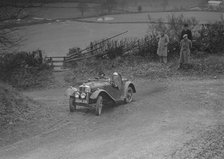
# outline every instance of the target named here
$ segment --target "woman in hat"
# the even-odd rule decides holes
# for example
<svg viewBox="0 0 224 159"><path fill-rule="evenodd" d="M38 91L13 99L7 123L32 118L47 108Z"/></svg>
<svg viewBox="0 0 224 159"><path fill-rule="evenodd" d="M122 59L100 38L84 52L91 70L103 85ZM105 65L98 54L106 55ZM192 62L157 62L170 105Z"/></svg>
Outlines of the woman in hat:
<svg viewBox="0 0 224 159"><path fill-rule="evenodd" d="M184 27L181 33L181 38L180 39L182 40L184 35L187 34L188 35L188 39L192 41L192 33L190 29L189 28L188 24L184 24Z"/></svg>
<svg viewBox="0 0 224 159"><path fill-rule="evenodd" d="M189 64L190 52L191 47L192 49L192 44L191 40L188 39L188 35L186 33L185 35L184 33L183 38L180 43L181 50L180 51L180 67L178 68L183 68L183 65Z"/></svg>

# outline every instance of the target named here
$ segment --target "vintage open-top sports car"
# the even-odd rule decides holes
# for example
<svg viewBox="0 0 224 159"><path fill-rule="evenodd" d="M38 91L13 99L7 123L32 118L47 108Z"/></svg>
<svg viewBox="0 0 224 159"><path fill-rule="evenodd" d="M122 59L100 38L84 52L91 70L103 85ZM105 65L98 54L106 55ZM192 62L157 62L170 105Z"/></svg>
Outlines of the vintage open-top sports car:
<svg viewBox="0 0 224 159"><path fill-rule="evenodd" d="M94 107L96 111L96 115L101 115L102 110L103 106L107 104L108 102L112 102L116 103L120 101L124 101L126 103L130 103L133 99L133 93L137 93L134 84L130 80L123 78L122 77L119 73L115 72L110 79L104 76L101 76L97 78L88 81L79 86L79 88L71 87L67 89L67 94L69 97L69 104L70 112L72 112L76 111L77 107L77 106Z"/></svg>

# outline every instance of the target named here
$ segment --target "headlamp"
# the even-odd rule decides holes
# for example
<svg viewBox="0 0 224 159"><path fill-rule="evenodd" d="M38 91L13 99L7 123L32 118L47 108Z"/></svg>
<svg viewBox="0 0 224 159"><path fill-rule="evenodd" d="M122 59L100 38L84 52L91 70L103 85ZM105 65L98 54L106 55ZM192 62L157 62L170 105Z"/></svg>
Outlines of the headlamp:
<svg viewBox="0 0 224 159"><path fill-rule="evenodd" d="M79 98L80 94L81 93L77 92L75 94L75 98Z"/></svg>
<svg viewBox="0 0 224 159"><path fill-rule="evenodd" d="M82 100L83 99L86 97L86 93L82 93L81 96Z"/></svg>

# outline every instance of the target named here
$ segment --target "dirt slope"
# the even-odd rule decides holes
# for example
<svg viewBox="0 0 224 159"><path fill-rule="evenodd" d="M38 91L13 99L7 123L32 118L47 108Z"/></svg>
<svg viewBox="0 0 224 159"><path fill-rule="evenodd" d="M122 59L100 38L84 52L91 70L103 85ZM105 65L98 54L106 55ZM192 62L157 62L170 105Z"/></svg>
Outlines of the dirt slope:
<svg viewBox="0 0 224 159"><path fill-rule="evenodd" d="M81 108L75 113L69 113L66 99L63 94L64 89L57 89L45 91L28 92L27 95L35 99L44 103L48 103L48 107L53 107L58 114L59 122L50 128L45 132L34 137L0 149L1 159L11 159L15 158L22 159L34 159L38 158L47 159L65 159L76 158L85 159L104 158L108 159L117 158L182 158L186 157L193 158L199 153L203 153L203 150L209 150L209 142L213 141L217 141L221 133L217 133L211 136L211 140L206 140L208 148L202 147L198 143L197 151L190 151L192 146L187 147L188 143L197 139L207 131L212 130L213 127L221 127L223 120L224 83L221 78L216 80L202 80L204 81L193 80L186 81L181 80L161 81L161 82L142 80L136 81L137 89L138 92L133 103L126 105L121 105L104 109L102 116L97 117L92 110ZM224 153L216 153L215 157L220 157ZM199 154L199 158L204 158ZM213 131L214 133L222 130L218 131Z"/></svg>
<svg viewBox="0 0 224 159"><path fill-rule="evenodd" d="M3 83L0 83L0 147L3 146L14 143L25 138L36 135L43 131L44 130L49 126L55 122L57 122L53 115L53 114L51 108L50 108L45 105L41 105L40 102L34 100L28 97L23 95L24 94L20 92L8 85Z"/></svg>
<svg viewBox="0 0 224 159"><path fill-rule="evenodd" d="M28 98L24 96L14 89L6 84L2 83L0 83L0 109L1 115L0 122L0 126L3 126L10 123L11 125L19 120L24 120L28 119L27 113L35 106L35 102Z"/></svg>

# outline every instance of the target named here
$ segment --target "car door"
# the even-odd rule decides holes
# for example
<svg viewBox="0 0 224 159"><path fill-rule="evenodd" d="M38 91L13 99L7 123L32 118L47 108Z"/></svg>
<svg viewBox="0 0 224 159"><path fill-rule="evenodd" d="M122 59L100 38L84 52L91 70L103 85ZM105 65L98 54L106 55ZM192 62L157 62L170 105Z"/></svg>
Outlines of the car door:
<svg viewBox="0 0 224 159"><path fill-rule="evenodd" d="M122 95L123 89L124 89L123 87L123 83L121 75L119 75L115 77L112 77L112 81L110 85L106 88L106 91L116 100L120 100Z"/></svg>

